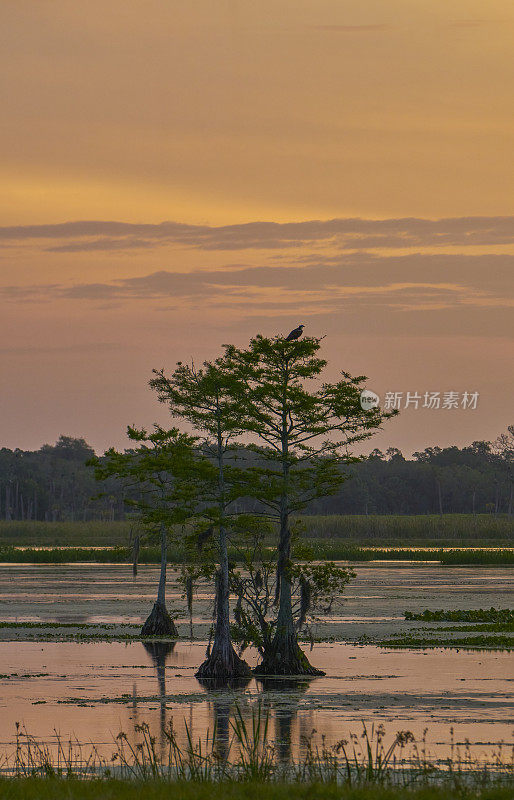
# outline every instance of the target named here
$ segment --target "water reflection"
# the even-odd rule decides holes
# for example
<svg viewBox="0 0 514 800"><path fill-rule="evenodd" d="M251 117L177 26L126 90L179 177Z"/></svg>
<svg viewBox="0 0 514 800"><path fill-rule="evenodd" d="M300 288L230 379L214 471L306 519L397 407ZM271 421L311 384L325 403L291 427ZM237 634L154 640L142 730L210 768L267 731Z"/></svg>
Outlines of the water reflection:
<svg viewBox="0 0 514 800"><path fill-rule="evenodd" d="M156 668L158 687L159 692L160 714L159 724L160 732L161 759L164 754L166 722L166 663L169 657L175 648L177 642L171 641L143 641L143 647L150 656Z"/></svg>
<svg viewBox="0 0 514 800"><path fill-rule="evenodd" d="M292 738L294 723L297 717L300 700L315 679L311 678L289 678L273 677L271 678L259 678L257 684L261 691L265 709L274 712L275 737L275 743L280 764L285 768L292 762Z"/></svg>

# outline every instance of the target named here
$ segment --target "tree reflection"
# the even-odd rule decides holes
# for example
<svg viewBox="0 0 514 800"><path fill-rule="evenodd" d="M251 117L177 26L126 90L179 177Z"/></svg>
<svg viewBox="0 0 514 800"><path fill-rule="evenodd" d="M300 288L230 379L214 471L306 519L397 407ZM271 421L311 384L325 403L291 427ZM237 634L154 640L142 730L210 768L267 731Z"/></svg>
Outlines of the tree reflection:
<svg viewBox="0 0 514 800"><path fill-rule="evenodd" d="M226 762L229 755L230 729L230 715L233 704L238 704L243 701L245 696L242 690L239 696L232 691L221 691L209 681L200 681L201 685L207 690L209 702L211 706L213 719L213 743L220 761ZM243 690L249 685L251 678L239 679L236 681L232 681L229 689Z"/></svg>
<svg viewBox="0 0 514 800"><path fill-rule="evenodd" d="M265 703L268 708L274 710L275 730L275 741L279 762L282 767L287 767L291 764L292 756L292 739L293 725L297 715L300 699L310 686L312 680L304 677L298 678L267 677L258 679Z"/></svg>
<svg viewBox="0 0 514 800"><path fill-rule="evenodd" d="M150 656L156 668L159 694L160 708L160 734L161 756L163 755L165 738L164 734L166 727L166 663L169 657L175 648L177 642L171 641L145 641L142 643L146 651Z"/></svg>

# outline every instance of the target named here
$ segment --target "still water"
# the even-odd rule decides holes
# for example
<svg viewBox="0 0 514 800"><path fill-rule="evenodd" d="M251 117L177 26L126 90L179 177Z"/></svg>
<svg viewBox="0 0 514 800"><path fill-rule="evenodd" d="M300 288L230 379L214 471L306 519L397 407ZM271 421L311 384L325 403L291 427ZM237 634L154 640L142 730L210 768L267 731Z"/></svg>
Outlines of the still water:
<svg viewBox="0 0 514 800"><path fill-rule="evenodd" d="M146 721L160 742L162 729L172 721L179 741L185 742L186 724L195 738L202 737L215 725L226 731L237 705L248 718L260 702L269 713L275 736L296 754L314 729L331 743L362 731L362 724L382 723L392 737L398 730L411 730L419 740L425 728L431 754L446 757L453 727L456 742L471 742L473 754L480 758L495 742L512 742L514 725L513 700L514 673L512 653L496 651L398 650L339 641L316 644L309 658L328 675L311 681L263 683L255 680L238 692L206 692L193 676L205 653L208 618L208 595L196 597L195 642L182 641L151 648L141 643L9 641L9 631L3 628L0 646L0 752L12 747L16 721L37 737L50 742L56 730L66 737L74 734L82 743L94 742L105 756L112 754L114 737L122 730L133 738L135 726ZM357 579L351 584L335 621L318 625L318 634L328 628L335 638L359 640L363 635L385 634L404 629L403 611L446 608L512 607L513 570L497 568L445 568L423 565L375 565L357 566ZM124 565L69 565L55 566L7 565L0 567L0 621L32 620L66 622L141 622L150 609L157 580L157 569L146 566L134 580ZM169 584L169 603L180 618L184 611L180 592L171 574ZM253 666L257 661L255 652L245 656ZM185 635L189 625L183 619L181 630Z"/></svg>

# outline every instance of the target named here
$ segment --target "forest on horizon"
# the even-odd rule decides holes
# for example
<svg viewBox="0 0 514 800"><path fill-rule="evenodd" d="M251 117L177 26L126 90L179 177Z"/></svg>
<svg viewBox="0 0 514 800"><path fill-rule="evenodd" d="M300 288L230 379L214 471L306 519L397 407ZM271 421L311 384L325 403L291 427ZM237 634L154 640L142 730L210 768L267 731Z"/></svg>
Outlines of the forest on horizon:
<svg viewBox="0 0 514 800"><path fill-rule="evenodd" d="M409 514L484 513L512 515L514 508L514 426L509 426L508 432L500 435L495 441L476 441L465 447L428 447L407 459L399 449L391 447L384 452L376 449L357 463L342 466L348 478L335 494L312 502L305 514ZM119 480L111 478L100 486L95 480L93 468L85 463L94 455L94 450L84 439L61 435L55 445L46 444L34 451L0 448L0 520L76 521L125 519L127 510L125 502L131 491Z"/></svg>

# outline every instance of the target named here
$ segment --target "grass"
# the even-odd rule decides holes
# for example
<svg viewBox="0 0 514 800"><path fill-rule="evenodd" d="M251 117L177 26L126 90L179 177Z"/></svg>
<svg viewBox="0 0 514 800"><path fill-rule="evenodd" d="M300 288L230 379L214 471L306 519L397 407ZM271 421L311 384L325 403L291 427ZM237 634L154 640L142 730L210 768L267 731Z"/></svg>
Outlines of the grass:
<svg viewBox="0 0 514 800"><path fill-rule="evenodd" d="M489 549L430 549L367 548L349 546L342 542L335 540L325 542L321 540L311 540L312 551L316 558L322 560L329 559L333 560L364 561L434 561L446 566L473 565L514 565L514 549L507 548Z"/></svg>
<svg viewBox="0 0 514 800"><path fill-rule="evenodd" d="M509 545L514 539L514 518L506 515L478 514L447 514L443 515L356 515L304 516L299 518L303 528L303 534L307 539L338 540L347 545L426 547L461 546L485 546L496 547ZM0 521L0 544L19 546L91 547L100 546L127 546L131 527L131 521L49 522L19 521Z"/></svg>
<svg viewBox="0 0 514 800"><path fill-rule="evenodd" d="M431 611L427 609L420 613L414 613L406 611L404 615L406 620L415 621L436 622L441 621L464 622L493 622L498 623L502 622L509 623L514 623L514 610L510 609L496 609L492 606L490 609L456 610L441 610Z"/></svg>
<svg viewBox="0 0 514 800"><path fill-rule="evenodd" d="M131 548L118 546L116 547L99 549L92 547L87 548L77 547L64 547L45 549L39 549L27 547L0 546L0 563L41 563L62 564L87 562L94 563L126 563L132 560L132 553ZM139 563L161 563L160 547L142 547L140 551ZM169 546L168 551L168 559L170 563L183 563L185 554L177 547Z"/></svg>
<svg viewBox="0 0 514 800"><path fill-rule="evenodd" d="M375 644L392 649L413 650L436 649L453 650L514 650L514 638L511 636L468 636L457 639L448 639L443 636L433 637L429 637L402 635L395 639L386 639Z"/></svg>
<svg viewBox="0 0 514 800"><path fill-rule="evenodd" d="M397 639L385 640L379 643L381 647L404 649L421 649L430 648L484 650L514 650L514 637L504 636L489 636L479 635L471 636L450 640L444 637L425 637L403 635Z"/></svg>
<svg viewBox="0 0 514 800"><path fill-rule="evenodd" d="M506 515L478 514L447 514L443 515L351 515L305 516L300 518L304 525L304 535L309 538L326 539L342 539L346 544L376 546L460 546L497 546L513 544L514 536L514 517Z"/></svg>
<svg viewBox="0 0 514 800"><path fill-rule="evenodd" d="M251 781L242 783L233 781L220 784L180 781L172 784L155 781L138 781L130 782L112 779L96 782L81 781L73 779L63 780L30 778L21 780L17 779L0 780L0 799L5 800L142 800L197 800L250 800L255 797L261 800L513 800L512 787L490 787L485 789L463 790L458 787L393 788L376 786L352 788L328 784L272 784L265 782Z"/></svg>
<svg viewBox="0 0 514 800"><path fill-rule="evenodd" d="M130 797L134 789L147 797L163 788L173 797L203 797L202 791L207 788L209 798L223 793L223 797L246 798L250 797L277 798L320 798L345 797L366 800L382 798L407 798L429 800L437 798L510 798L514 789L512 757L502 744L496 746L480 761L474 760L467 742L463 752L452 742L447 759L432 760L428 751L426 735L417 743L411 731L400 731L388 737L382 725L364 727L359 735L353 733L332 745L313 731L311 735L302 737L301 759L295 760L283 742L275 741L269 735L269 715L260 704L252 711L251 719L245 718L237 704L223 735L219 735L216 727L202 739L195 740L186 724L186 742L181 747L176 738L172 723L161 731L163 738L159 746L147 723L134 725L135 739L122 732L115 737L113 754L108 760L101 756L94 744L84 745L75 740L65 740L56 731L51 744L36 739L17 723L15 752L3 758L2 769L5 778L0 780L0 797ZM34 795L20 794L19 786L44 792ZM61 786L65 787L65 794L55 794ZM45 796L47 785L55 792ZM500 793L504 789L510 790L511 795ZM44 783L34 778L47 778Z"/></svg>
<svg viewBox="0 0 514 800"><path fill-rule="evenodd" d="M310 540L308 544L314 558L320 560L335 560L359 562L380 561L398 561L437 562L445 566L501 565L506 566L514 566L514 548L457 550L451 549L439 550L353 547L337 541ZM94 548L64 547L45 549L15 547L10 546L0 546L0 563L49 563L56 564L88 562L95 563L128 563L131 559L131 548L118 546L118 547L99 549ZM140 549L139 563L160 564L160 547L145 546ZM183 563L185 556L184 551L177 546L170 545L168 549L168 559L170 563ZM230 553L231 559L238 561L238 553L234 551Z"/></svg>
<svg viewBox="0 0 514 800"><path fill-rule="evenodd" d="M55 522L23 521L0 521L0 545L26 546L85 547L127 545L132 524L128 521Z"/></svg>

